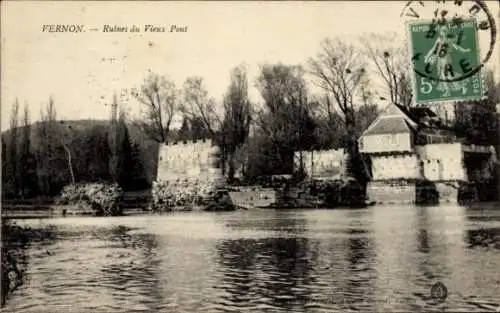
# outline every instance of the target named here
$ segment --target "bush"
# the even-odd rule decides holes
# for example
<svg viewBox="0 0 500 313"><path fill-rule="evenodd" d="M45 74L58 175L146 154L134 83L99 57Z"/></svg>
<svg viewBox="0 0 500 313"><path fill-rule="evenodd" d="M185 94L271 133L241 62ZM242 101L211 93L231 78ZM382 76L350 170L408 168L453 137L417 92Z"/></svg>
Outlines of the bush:
<svg viewBox="0 0 500 313"><path fill-rule="evenodd" d="M207 178L202 180L198 179L188 179L173 181L154 181L152 188L152 210L170 210L178 206L202 205L207 203L211 198L216 190L224 185L224 180L216 178Z"/></svg>
<svg viewBox="0 0 500 313"><path fill-rule="evenodd" d="M118 184L91 183L87 184L75 184L65 186L61 193L59 202L63 204L88 204L94 211L98 215L114 216L122 214L122 209L120 203L123 197L123 191Z"/></svg>

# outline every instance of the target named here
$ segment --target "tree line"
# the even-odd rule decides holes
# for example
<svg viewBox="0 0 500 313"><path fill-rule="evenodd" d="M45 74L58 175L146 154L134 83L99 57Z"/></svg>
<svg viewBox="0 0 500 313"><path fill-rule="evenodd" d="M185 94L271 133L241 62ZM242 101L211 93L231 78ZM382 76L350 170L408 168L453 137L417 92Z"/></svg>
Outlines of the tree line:
<svg viewBox="0 0 500 313"><path fill-rule="evenodd" d="M196 139L200 134L210 137L220 148L219 165L230 180L234 176L236 168L242 167L246 179L252 179L262 175L291 173L293 165L293 152L299 150L337 148L344 147L349 154L348 173L360 181L366 181L368 177L356 140L359 136L379 114L378 100L384 98L389 102L409 109L412 105L411 71L406 46L394 44L394 35L371 34L361 38L360 45L347 43L338 38L326 38L321 44L317 55L308 59L305 65L263 64L254 83L262 98L262 103L251 103L248 96L249 83L245 69L240 66L232 70L230 83L221 103L217 103L209 94L201 77L189 77L179 89L165 76L151 73L140 90L135 90L134 95L145 107L145 114L141 123L143 129L159 142L168 141L173 115L181 113L184 117L181 129L182 137ZM485 74L488 93L486 100L462 103L456 107L456 119L449 127L462 137L471 142L498 146L498 122L495 107L499 100L499 85L494 80L493 73L490 69ZM321 91L313 94L308 79Z"/></svg>
<svg viewBox="0 0 500 313"><path fill-rule="evenodd" d="M4 199L13 199L30 198L43 196L50 198L56 196L65 185L81 182L118 182L125 190L144 189L150 185L143 176L143 166L138 145L131 140L127 125L125 112L120 112L112 117L108 123L82 124L75 122L58 120L54 101L50 98L48 104L41 112L40 122L31 125L27 105L21 117L19 113L20 106L17 100L13 105L10 122L11 126L9 130L2 135L2 195Z"/></svg>
<svg viewBox="0 0 500 313"><path fill-rule="evenodd" d="M3 178L12 194L34 193L53 195L65 184L81 181L117 181L128 190L135 186L147 187L149 182L144 177L144 168L138 145L130 140L127 125L137 127L151 140L159 144L170 142L210 138L219 148L218 165L230 180L234 178L237 169L241 169L245 179L251 181L263 175L292 173L294 151L314 149L345 148L350 157L348 167L349 174L364 183L369 177L356 144L357 138L378 115L380 109L376 104L380 98L407 108L412 107L412 92L407 49L402 45L394 44L392 35L370 35L361 39L361 45L350 44L336 38L323 40L316 56L310 57L305 65L263 64L254 83L262 98L261 103L252 103L247 95L250 83L244 66L235 67L230 74L230 82L220 104L209 95L202 77L188 77L180 89L167 76L150 71L140 86L126 92L141 106L142 116L134 121L118 110L118 98L114 98L110 122L106 125L95 125L86 132L57 121L53 100L49 102L32 139L28 110L19 121L19 104L14 104L9 135L2 139ZM494 81L493 73L488 70L486 79L488 94L486 100L459 104L456 119L450 127L470 142L498 145L498 122L495 105L500 101L499 84ZM182 123L180 129L173 129L174 117L182 115ZM313 93L308 78L321 92Z"/></svg>

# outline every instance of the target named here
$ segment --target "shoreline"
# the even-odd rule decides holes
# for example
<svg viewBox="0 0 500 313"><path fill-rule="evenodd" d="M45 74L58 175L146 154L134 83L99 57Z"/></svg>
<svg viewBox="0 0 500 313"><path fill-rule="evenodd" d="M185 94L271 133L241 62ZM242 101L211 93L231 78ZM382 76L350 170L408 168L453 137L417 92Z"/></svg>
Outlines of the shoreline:
<svg viewBox="0 0 500 313"><path fill-rule="evenodd" d="M62 213L62 209L71 207L71 205L58 205L57 208L45 206L44 207L32 205L30 209L25 209L28 205L22 205L23 209L12 209L16 206L2 206L1 213L1 218L6 220L15 219L49 218L85 216L95 216L90 212L69 212L64 215ZM460 204L456 202L444 202L432 205L420 205L403 201L380 204L378 203L373 205L362 207L337 207L333 208L323 207L307 207L287 208L271 207L267 208L239 209L244 211L277 210L288 210L292 209L297 210L345 210L351 210L375 208L382 206L410 205L421 206L432 206L434 207L454 205L472 208L486 207L492 205L496 206L500 205L500 202L490 201L486 202L476 202L464 204ZM139 207L133 208L124 208L123 214L119 216L142 216L176 212L209 212L211 211L188 210L177 210L156 212Z"/></svg>
<svg viewBox="0 0 500 313"><path fill-rule="evenodd" d="M1 219L18 219L41 218L66 217L77 216L94 216L94 211L83 211L79 209L75 209L75 205L55 205L51 206L27 205L10 205L1 207ZM146 214L150 212L150 211L140 207L136 207L132 208L124 208L123 212L123 216ZM66 209L66 213L62 212Z"/></svg>

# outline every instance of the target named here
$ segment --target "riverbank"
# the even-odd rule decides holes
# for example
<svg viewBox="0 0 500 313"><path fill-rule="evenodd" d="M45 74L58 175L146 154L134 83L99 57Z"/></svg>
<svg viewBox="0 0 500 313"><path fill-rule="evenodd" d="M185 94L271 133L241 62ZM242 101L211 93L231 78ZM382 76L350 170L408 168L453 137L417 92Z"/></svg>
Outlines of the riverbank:
<svg viewBox="0 0 500 313"><path fill-rule="evenodd" d="M68 215L92 215L94 212L83 206L64 204L65 205L57 204L57 198L41 198L37 199L5 200L1 202L1 214L2 218L44 218ZM151 199L151 190L142 190L144 191L125 192L123 198L120 203L125 215L143 214L148 209Z"/></svg>
<svg viewBox="0 0 500 313"><path fill-rule="evenodd" d="M2 286L0 291L1 295L1 306L4 306L10 294L23 284L26 279L26 274L25 276L27 262L24 250L28 243L32 241L46 238L51 235L46 230L35 229L24 226L23 227L19 226L13 221L2 218L1 239L1 276Z"/></svg>
<svg viewBox="0 0 500 313"><path fill-rule="evenodd" d="M1 264L2 269L1 272L1 276L2 286L0 291L1 293L1 306L3 307L6 302L8 294L14 290L20 285L22 284L22 271L19 267L18 262L19 258L16 249L19 244L24 242L23 229L3 219L2 220L2 228Z"/></svg>
<svg viewBox="0 0 500 313"><path fill-rule="evenodd" d="M335 206L330 206L325 204L325 196L321 194L318 190L310 190L307 188L291 188L288 192L289 198L285 201L277 188L266 188L258 186L239 186L230 188L229 193L232 203L236 209L288 209L292 208L303 209L334 208L348 207L346 205L342 206L338 200ZM14 219L45 218L69 216L78 216L93 215L96 213L85 206L71 205L59 205L48 203L51 201L24 200L20 201L6 201L2 203L1 218ZM149 190L138 192L126 193L121 203L123 210L122 215L126 216L135 215L146 215L156 213L150 208L151 200L151 195ZM387 204L408 204L413 202L393 194L391 201L385 202L369 203L365 201L362 206L371 205L375 205L379 206ZM159 212L203 210L198 208L176 207L165 210L160 210ZM467 205L482 205L486 202L474 201L469 201ZM440 201L444 204L452 201Z"/></svg>
<svg viewBox="0 0 500 313"><path fill-rule="evenodd" d="M74 206L70 205L61 205L53 207L46 207L28 206L24 205L22 208L14 207L2 207L2 211L1 213L2 219L18 219L41 218L46 218L68 216L89 216L94 215L94 212L90 212L79 210L73 210ZM139 215L148 214L150 211L143 208L128 208L124 210L123 215L127 216L132 215Z"/></svg>

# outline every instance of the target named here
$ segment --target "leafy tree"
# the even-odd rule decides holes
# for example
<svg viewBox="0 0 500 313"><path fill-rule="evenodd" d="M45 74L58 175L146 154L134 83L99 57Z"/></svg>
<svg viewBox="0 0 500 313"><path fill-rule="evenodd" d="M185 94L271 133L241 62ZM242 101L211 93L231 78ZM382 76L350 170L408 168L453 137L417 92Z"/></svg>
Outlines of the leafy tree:
<svg viewBox="0 0 500 313"><path fill-rule="evenodd" d="M132 143L131 148L131 156L134 165L130 172L131 178L133 182L133 190L143 190L147 189L151 187L146 177L144 164L142 160L140 146L136 143Z"/></svg>
<svg viewBox="0 0 500 313"><path fill-rule="evenodd" d="M313 116L314 103L310 101L303 70L300 66L289 66L281 64L274 65L264 65L261 69L261 73L257 79L257 86L264 100L264 108L258 111L255 116L255 120L261 132L267 136L270 144L267 157L274 158L269 164L274 164L281 173L290 173L293 168L293 156L295 150L306 150L315 146L314 132L316 125Z"/></svg>
<svg viewBox="0 0 500 313"><path fill-rule="evenodd" d="M37 128L35 134L37 143L35 155L37 164L38 180L39 189L43 195L52 196L57 194L63 186L67 184L69 175L68 164L62 142L62 136L61 132L64 126L57 122L57 116L53 98L49 98L49 101L45 109L41 111L41 122Z"/></svg>
<svg viewBox="0 0 500 313"><path fill-rule="evenodd" d="M184 115L182 122L182 124L179 130L177 138L178 141L182 141L184 142L192 139L191 133L191 129L189 121L187 117L185 116Z"/></svg>
<svg viewBox="0 0 500 313"><path fill-rule="evenodd" d="M278 174L283 174L282 164L277 156L276 157L274 143L264 132L258 132L249 138L247 143L248 147L247 163L245 169L245 180L251 183L257 183L259 177Z"/></svg>
<svg viewBox="0 0 500 313"><path fill-rule="evenodd" d="M5 142L3 134L1 137L1 152L2 168L2 178L5 179L6 177L7 162L5 156L6 158L7 148L6 144Z"/></svg>
<svg viewBox="0 0 500 313"><path fill-rule="evenodd" d="M121 112L117 127L118 131L118 152L117 167L115 171L116 175L116 182L122 187L124 191L142 190L150 187L145 175L144 168L138 144L132 142L126 122L124 113Z"/></svg>
<svg viewBox="0 0 500 313"><path fill-rule="evenodd" d="M209 137L205 129L204 123L202 119L198 116L195 116L189 119L192 138L193 140L204 139L208 137Z"/></svg>
<svg viewBox="0 0 500 313"><path fill-rule="evenodd" d="M23 119L22 132L19 144L19 153L18 160L19 162L17 167L19 171L19 177L20 193L24 196L34 196L37 192L37 167L35 155L32 150L31 137L31 124L30 124L28 107L26 106L24 110L24 115Z"/></svg>
<svg viewBox="0 0 500 313"><path fill-rule="evenodd" d="M474 101L461 103L456 106L456 118L454 127L458 134L463 137L469 142L476 144L482 144L498 146L498 135L499 127L496 109L497 104L500 103L500 83L494 81L494 73L490 70L485 73L485 83L487 91L486 98L480 101Z"/></svg>
<svg viewBox="0 0 500 313"><path fill-rule="evenodd" d="M236 67L231 74L231 82L224 99L224 115L220 131L221 151L221 157L224 169L227 168L228 177L230 181L234 178L236 167L236 152L244 144L248 137L249 133L251 118L251 105L248 96L248 84L246 72L242 67Z"/></svg>
<svg viewBox="0 0 500 313"><path fill-rule="evenodd" d="M133 188L133 182L131 176L130 171L134 166L132 155L132 149L131 145L129 132L124 120L120 120L118 125L119 137L118 143L119 155L117 162L116 175L116 180L119 185L125 190L129 190Z"/></svg>
<svg viewBox="0 0 500 313"><path fill-rule="evenodd" d="M109 166L111 150L108 140L108 135L104 127L98 125L91 128L89 133L85 139L85 169L87 169L86 174L85 181L91 182L102 181L107 181L111 180L111 175L109 170Z"/></svg>
<svg viewBox="0 0 500 313"><path fill-rule="evenodd" d="M117 163L119 155L118 142L119 138L118 137L119 134L118 129L118 117L120 113L119 108L118 99L116 93L113 96L113 101L111 104L111 108L110 121L107 132L108 136L108 144L110 149L109 164L109 173L112 179L116 182L116 174L115 172L117 167Z"/></svg>
<svg viewBox="0 0 500 313"><path fill-rule="evenodd" d="M8 176L11 175L11 166L10 161L8 155L7 143L5 142L8 140L8 136L2 134L1 140L2 148L1 154L2 166L2 199L12 198L14 194L12 178Z"/></svg>

